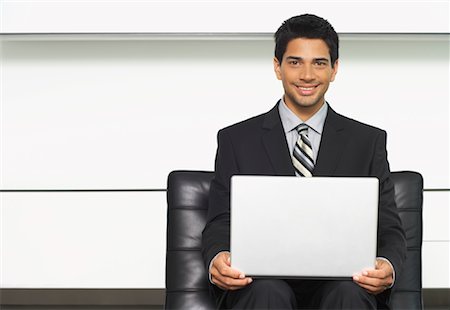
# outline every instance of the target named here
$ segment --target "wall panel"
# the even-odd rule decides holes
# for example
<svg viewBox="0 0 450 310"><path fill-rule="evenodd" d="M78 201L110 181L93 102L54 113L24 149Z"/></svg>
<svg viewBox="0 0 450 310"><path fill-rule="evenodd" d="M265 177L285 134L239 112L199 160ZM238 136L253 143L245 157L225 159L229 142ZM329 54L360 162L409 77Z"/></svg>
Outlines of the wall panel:
<svg viewBox="0 0 450 310"><path fill-rule="evenodd" d="M423 241L450 241L450 190L445 192L424 192L423 213Z"/></svg>
<svg viewBox="0 0 450 310"><path fill-rule="evenodd" d="M1 193L1 266L0 285L4 288L164 288L166 209L165 192L45 192L33 193L24 193ZM444 240L445 236L429 234L430 226L438 225L446 219L435 221L428 216L424 216L425 236L433 236L434 241L425 240L423 244L423 288L442 288L449 287L449 242ZM426 198L425 208L443 208L442 205L429 205L433 199ZM441 227L433 230L434 234L446 228Z"/></svg>
<svg viewBox="0 0 450 310"><path fill-rule="evenodd" d="M5 288L164 288L165 258L166 215L165 192L2 192L0 196L1 232L0 287Z"/></svg>
<svg viewBox="0 0 450 310"><path fill-rule="evenodd" d="M1 52L1 137L2 189L165 188L167 174L174 169L212 170L216 145L216 133L219 128L270 109L282 94L282 88L274 76L271 62L273 45L270 39L257 40L218 40L68 41L3 41ZM344 35L342 42L340 66L336 81L331 86L327 97L334 109L349 116L387 130L389 158L392 170L416 170L423 174L426 188L450 188L449 71L449 43L446 38L410 37L393 40L389 36L373 40ZM433 143L433 159L418 152L418 144L434 135L439 137L439 143Z"/></svg>
<svg viewBox="0 0 450 310"><path fill-rule="evenodd" d="M450 243L445 241L441 242L429 242L424 242L423 247L423 252L422 257L423 261L422 272L423 288L450 288Z"/></svg>

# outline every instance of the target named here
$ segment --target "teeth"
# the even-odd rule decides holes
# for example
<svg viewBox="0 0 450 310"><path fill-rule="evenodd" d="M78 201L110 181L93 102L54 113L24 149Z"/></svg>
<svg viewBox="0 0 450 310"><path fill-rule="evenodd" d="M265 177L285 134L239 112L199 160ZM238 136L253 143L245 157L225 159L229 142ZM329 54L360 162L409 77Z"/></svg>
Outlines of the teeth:
<svg viewBox="0 0 450 310"><path fill-rule="evenodd" d="M307 87L309 88L303 87L298 87L302 90L306 90L307 91L315 89L313 88L315 87Z"/></svg>

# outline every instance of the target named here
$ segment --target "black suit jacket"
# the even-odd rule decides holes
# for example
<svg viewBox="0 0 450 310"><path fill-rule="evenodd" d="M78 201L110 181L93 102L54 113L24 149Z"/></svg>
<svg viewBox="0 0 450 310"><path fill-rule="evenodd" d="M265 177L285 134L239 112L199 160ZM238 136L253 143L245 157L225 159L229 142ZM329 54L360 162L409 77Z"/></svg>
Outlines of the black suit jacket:
<svg viewBox="0 0 450 310"><path fill-rule="evenodd" d="M215 176L211 184L209 206L206 226L203 232L202 250L207 269L212 258L220 251L229 251L230 237L230 209L229 205L230 179L231 175L295 175L285 135L279 114L277 105L267 113L260 115L220 130L218 134L218 147L215 166ZM366 125L338 114L329 107L322 134L318 155L313 173L314 176L373 176L379 179L380 189L377 256L386 257L393 265L396 273L401 272L401 266L406 254L406 243L404 233L394 200L394 189L391 181L386 149L386 132L377 128Z"/></svg>

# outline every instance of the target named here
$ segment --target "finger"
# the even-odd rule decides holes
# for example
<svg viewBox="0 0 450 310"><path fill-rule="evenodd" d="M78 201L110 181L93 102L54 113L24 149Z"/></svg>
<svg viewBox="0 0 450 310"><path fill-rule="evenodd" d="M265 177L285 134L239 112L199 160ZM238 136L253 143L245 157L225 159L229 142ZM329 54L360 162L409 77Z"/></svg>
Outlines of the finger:
<svg viewBox="0 0 450 310"><path fill-rule="evenodd" d="M383 269L370 269L368 270L364 270L362 273L363 276L374 278L378 278L382 279L387 278L391 275Z"/></svg>
<svg viewBox="0 0 450 310"><path fill-rule="evenodd" d="M229 266L226 262L228 258L222 257L224 259L218 259L214 261L212 266L211 269L211 274L213 275L215 271L224 276L225 276L237 279L241 279L245 278L245 274L238 270Z"/></svg>
<svg viewBox="0 0 450 310"><path fill-rule="evenodd" d="M224 279L232 279L242 281L249 278L245 277L245 275L241 272L240 271L227 266L222 266L218 268L217 268L213 266L211 270L211 276L219 279L225 283L228 284Z"/></svg>
<svg viewBox="0 0 450 310"><path fill-rule="evenodd" d="M243 279L245 278L245 274L238 270L230 267L226 265L224 265L217 268L213 268L212 267L211 273L215 272L214 271L214 269L217 270L218 273L223 276L232 278L237 279Z"/></svg>
<svg viewBox="0 0 450 310"><path fill-rule="evenodd" d="M385 269L382 269L378 270L366 270L362 272L362 276L368 279L366 280L369 281L372 279L376 282L374 283L377 284L376 280L378 279L381 286L390 286L393 282L393 278L392 273L391 273Z"/></svg>
<svg viewBox="0 0 450 310"><path fill-rule="evenodd" d="M222 276L230 277L236 279L243 279L245 278L245 274L239 270L231 267L226 263L226 259L223 261L218 261L217 264L213 264L212 268L211 269L211 274L213 273L215 268Z"/></svg>
<svg viewBox="0 0 450 310"><path fill-rule="evenodd" d="M360 274L356 274L358 275L369 278L380 279L384 279L386 280L392 277L392 274L388 273L387 271L383 269L378 270L370 269L366 269L368 270L363 270Z"/></svg>
<svg viewBox="0 0 450 310"><path fill-rule="evenodd" d="M354 282L365 289L370 293L378 293L383 291L386 290L387 286L383 285L381 281L377 282L379 283L374 283L370 281L375 279L369 279L359 275L353 277Z"/></svg>
<svg viewBox="0 0 450 310"><path fill-rule="evenodd" d="M240 289L246 286L252 282L251 278L240 279L236 279L225 277L218 275L220 276L214 277L213 275L212 279L213 283L225 290L233 290Z"/></svg>
<svg viewBox="0 0 450 310"><path fill-rule="evenodd" d="M382 287L387 286L387 280L385 279L374 278L361 275L354 275L353 278L354 281L358 283L375 287Z"/></svg>
<svg viewBox="0 0 450 310"><path fill-rule="evenodd" d="M228 253L224 253L224 255L220 255L213 263L213 265L210 270L213 283L222 288L228 290L234 290L239 289L247 285L252 282L252 279L247 277L240 271L236 269L229 266L230 261L229 259L230 255Z"/></svg>
<svg viewBox="0 0 450 310"><path fill-rule="evenodd" d="M212 275L212 279L215 280L219 281L222 284L228 286L244 286L248 284L250 278L235 279L230 277L225 276L218 274L214 274L216 275Z"/></svg>

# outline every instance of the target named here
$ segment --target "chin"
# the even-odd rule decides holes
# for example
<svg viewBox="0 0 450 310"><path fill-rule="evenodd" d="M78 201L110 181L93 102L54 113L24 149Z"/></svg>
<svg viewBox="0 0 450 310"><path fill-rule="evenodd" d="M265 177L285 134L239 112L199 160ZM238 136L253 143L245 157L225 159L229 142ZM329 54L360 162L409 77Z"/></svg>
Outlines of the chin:
<svg viewBox="0 0 450 310"><path fill-rule="evenodd" d="M313 102L306 102L302 101L304 102L296 102L297 105L302 108L312 108L318 105L320 103L315 101Z"/></svg>

